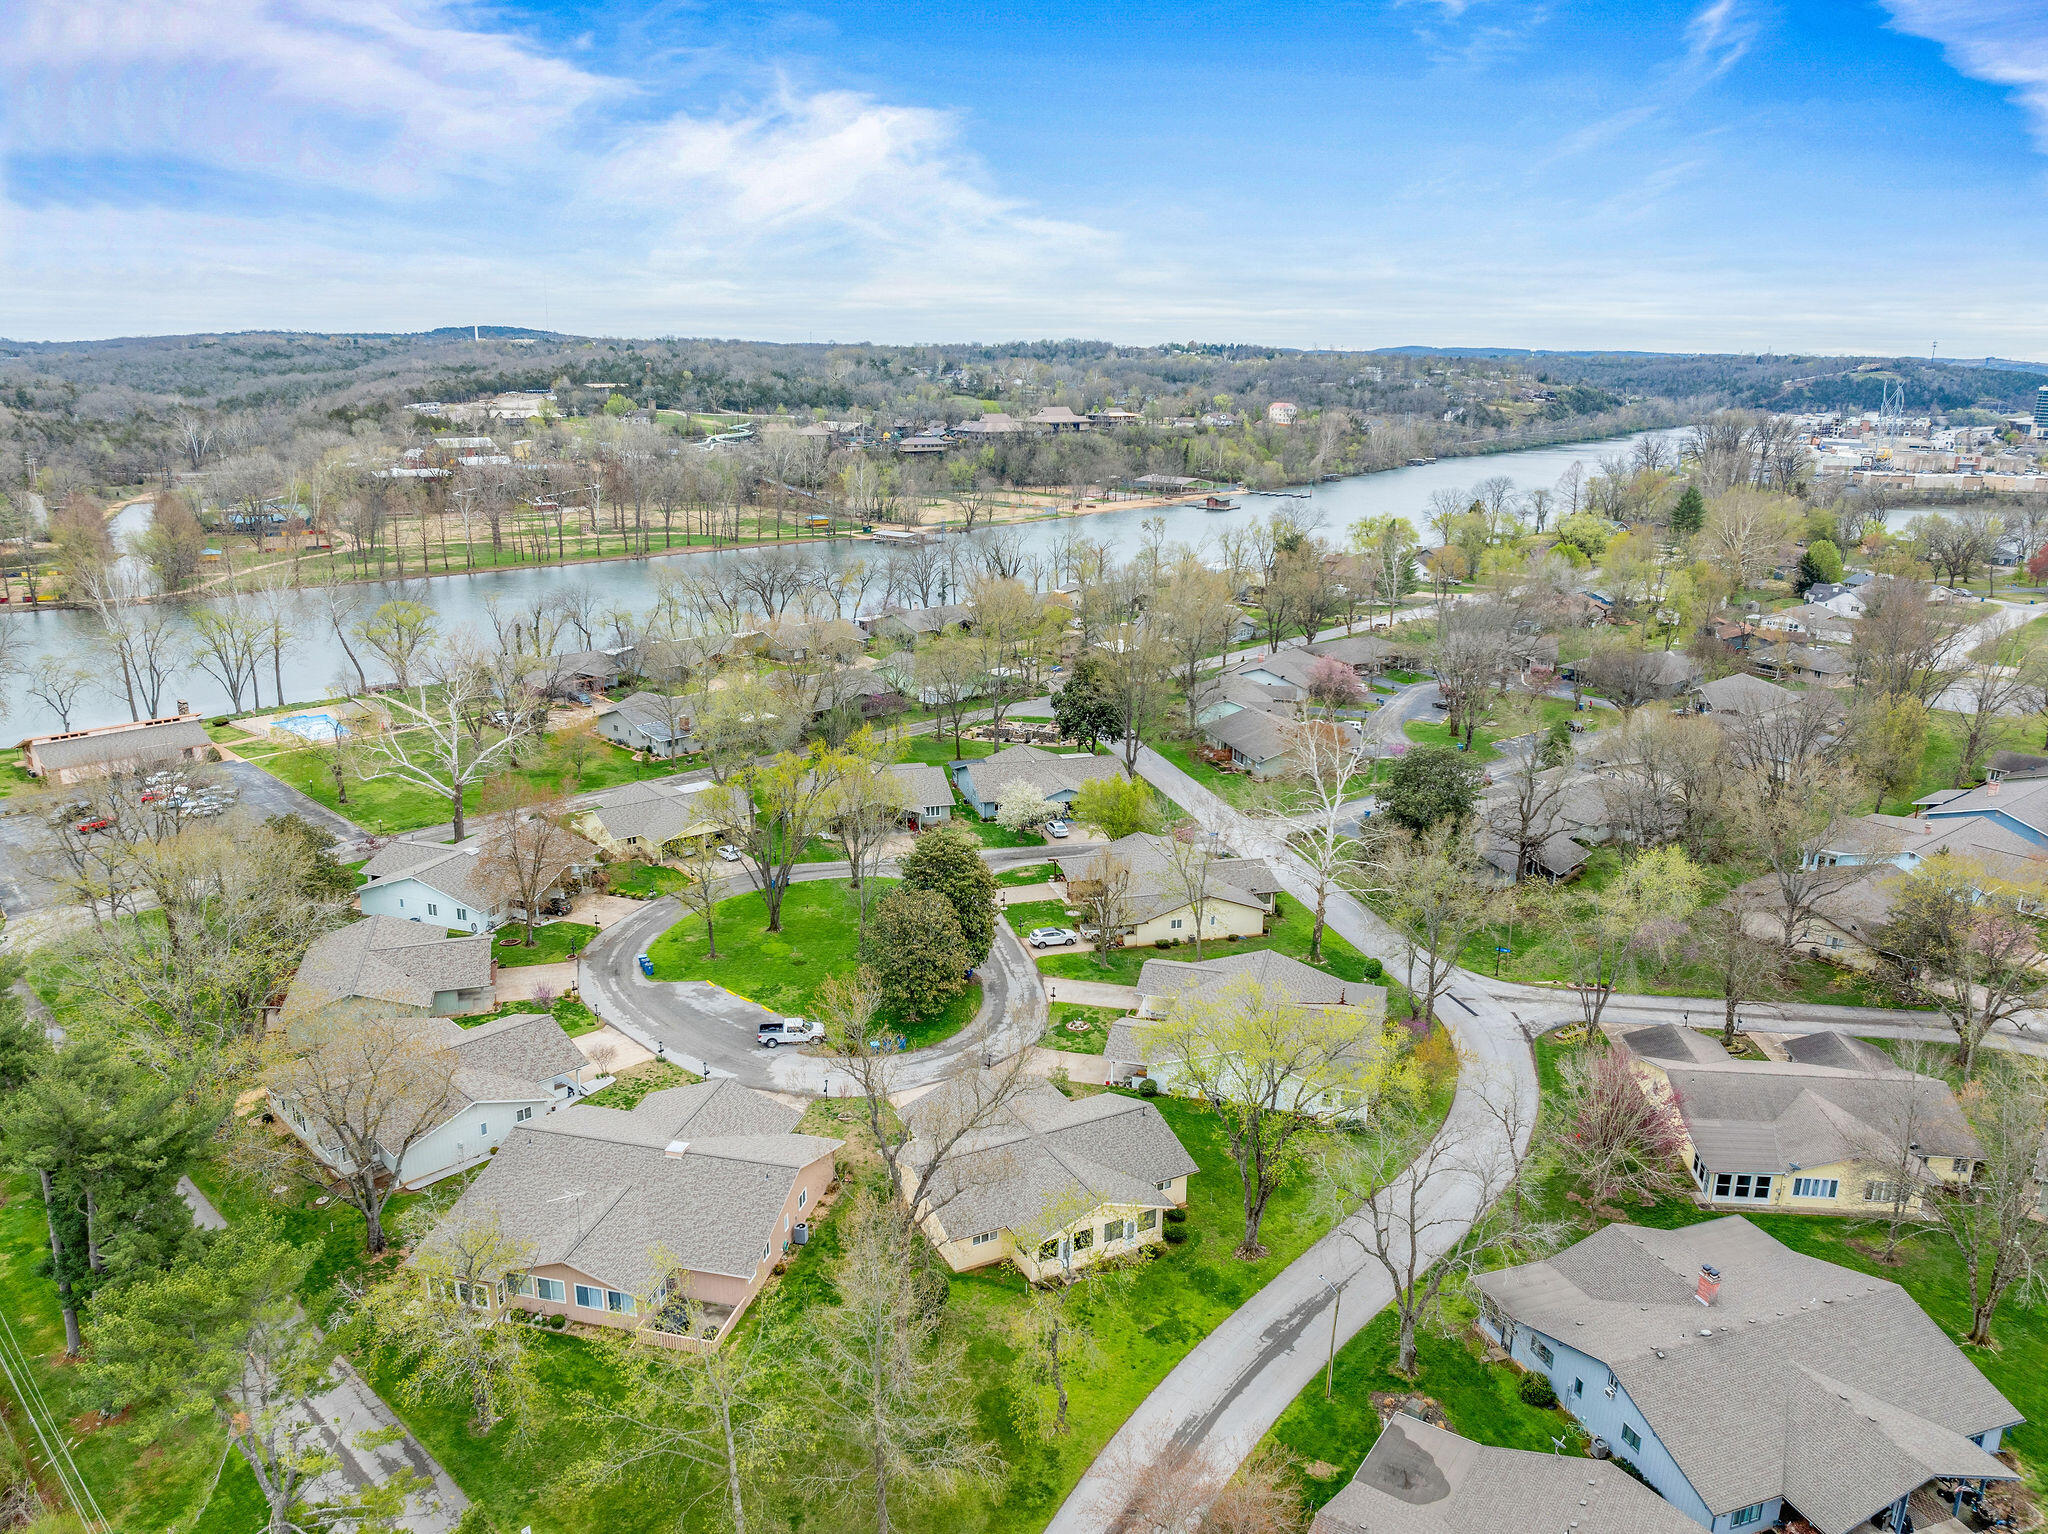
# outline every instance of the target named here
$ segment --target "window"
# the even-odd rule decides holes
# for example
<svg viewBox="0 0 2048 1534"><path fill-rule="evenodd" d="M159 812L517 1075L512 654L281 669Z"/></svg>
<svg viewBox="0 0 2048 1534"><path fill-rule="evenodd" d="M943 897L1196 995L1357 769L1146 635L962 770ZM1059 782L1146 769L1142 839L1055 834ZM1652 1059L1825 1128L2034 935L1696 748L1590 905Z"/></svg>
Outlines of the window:
<svg viewBox="0 0 2048 1534"><path fill-rule="evenodd" d="M599 1310L603 1308L602 1292L597 1288L577 1283L575 1287L575 1304L582 1309Z"/></svg>
<svg viewBox="0 0 2048 1534"><path fill-rule="evenodd" d="M1572 1395L1576 1398L1583 1396L1583 1378L1574 1378L1572 1389Z"/></svg>
<svg viewBox="0 0 2048 1534"><path fill-rule="evenodd" d="M534 1111L531 1106L518 1108L515 1114L515 1122L523 1122L531 1118Z"/></svg>
<svg viewBox="0 0 2048 1534"><path fill-rule="evenodd" d="M631 1314L635 1308L632 1296L613 1290L605 1290L606 1309L612 1313Z"/></svg>
<svg viewBox="0 0 2048 1534"><path fill-rule="evenodd" d="M1158 1210L1145 1210L1138 1216L1138 1229L1142 1231L1148 1231L1156 1228L1158 1223Z"/></svg>
<svg viewBox="0 0 2048 1534"><path fill-rule="evenodd" d="M1714 1188L1714 1198L1719 1199L1729 1197L1732 1184L1732 1174L1716 1174Z"/></svg>
<svg viewBox="0 0 2048 1534"><path fill-rule="evenodd" d="M808 1198L808 1188L800 1189L797 1207L800 1211L806 1206Z"/></svg>
<svg viewBox="0 0 2048 1534"><path fill-rule="evenodd" d="M428 915L438 915L438 907L437 903L429 902L426 909Z"/></svg>
<svg viewBox="0 0 2048 1534"><path fill-rule="evenodd" d="M1632 1450L1640 1452L1642 1445L1641 1437L1632 1426L1624 1423L1621 1428L1621 1437L1624 1443Z"/></svg>
<svg viewBox="0 0 2048 1534"><path fill-rule="evenodd" d="M1053 1260L1057 1257L1059 1249L1059 1242L1056 1237L1042 1242L1037 1253L1038 1260L1043 1261Z"/></svg>
<svg viewBox="0 0 2048 1534"><path fill-rule="evenodd" d="M1092 1226L1078 1229L1072 1235L1072 1247L1076 1252L1091 1248L1094 1243L1094 1231Z"/></svg>
<svg viewBox="0 0 2048 1534"><path fill-rule="evenodd" d="M995 1232L985 1232L972 1236L971 1245L977 1246L987 1244L996 1240L999 1233Z"/></svg>
<svg viewBox="0 0 2048 1534"><path fill-rule="evenodd" d="M1183 919L1176 918L1170 921L1170 929L1179 929L1183 927Z"/></svg>
<svg viewBox="0 0 2048 1534"><path fill-rule="evenodd" d="M1112 1220L1105 1223L1103 1234L1105 1243L1112 1242L1123 1239L1129 1234L1129 1226L1127 1221L1121 1220Z"/></svg>
<svg viewBox="0 0 2048 1534"><path fill-rule="evenodd" d="M1794 1179L1793 1191L1794 1197L1833 1199L1839 1194L1839 1180L1832 1178L1817 1178L1801 1177Z"/></svg>
<svg viewBox="0 0 2048 1534"><path fill-rule="evenodd" d="M507 1274L506 1283L511 1294L524 1297L531 1297L534 1292L534 1281L531 1275L517 1273Z"/></svg>
<svg viewBox="0 0 2048 1534"><path fill-rule="evenodd" d="M1166 1181L1160 1181L1155 1183L1155 1191L1164 1192L1168 1191L1171 1186L1171 1180Z"/></svg>
<svg viewBox="0 0 2048 1534"><path fill-rule="evenodd" d="M1538 1338L1532 1341L1532 1351L1542 1362L1547 1368L1555 1365L1555 1357L1553 1351L1542 1339Z"/></svg>
<svg viewBox="0 0 2048 1534"><path fill-rule="evenodd" d="M1897 1185L1887 1180L1872 1180L1865 1183L1864 1200L1868 1202L1889 1203L1896 1201Z"/></svg>
<svg viewBox="0 0 2048 1534"><path fill-rule="evenodd" d="M489 1134L489 1126L487 1121L479 1124L479 1135L487 1138Z"/></svg>
<svg viewBox="0 0 2048 1534"><path fill-rule="evenodd" d="M1719 1173L1715 1175L1714 1198L1744 1201L1768 1200L1772 1179L1769 1174L1742 1174Z"/></svg>
<svg viewBox="0 0 2048 1534"><path fill-rule="evenodd" d="M1707 1170L1702 1160L1696 1154L1693 1160L1693 1173L1696 1184L1704 1189L1706 1184Z"/></svg>
<svg viewBox="0 0 2048 1534"><path fill-rule="evenodd" d="M468 921L468 914L465 908L457 907L455 914L456 921Z"/></svg>
<svg viewBox="0 0 2048 1534"><path fill-rule="evenodd" d="M398 901L398 906L402 909L405 905L405 901L403 897L400 897Z"/></svg>
<svg viewBox="0 0 2048 1534"><path fill-rule="evenodd" d="M1730 1528L1737 1528L1759 1522L1763 1516L1766 1504L1760 1503L1733 1512L1730 1516Z"/></svg>
<svg viewBox="0 0 2048 1534"><path fill-rule="evenodd" d="M545 1301L560 1303L566 1299L564 1281L547 1278L536 1278L534 1282L537 1290L537 1297Z"/></svg>

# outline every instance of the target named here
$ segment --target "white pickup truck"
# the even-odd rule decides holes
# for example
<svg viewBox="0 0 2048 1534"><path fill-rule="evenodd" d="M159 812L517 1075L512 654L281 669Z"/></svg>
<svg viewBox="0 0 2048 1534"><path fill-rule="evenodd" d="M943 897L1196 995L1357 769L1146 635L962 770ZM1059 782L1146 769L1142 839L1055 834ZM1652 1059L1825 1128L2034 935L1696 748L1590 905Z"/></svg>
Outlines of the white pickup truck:
<svg viewBox="0 0 2048 1534"><path fill-rule="evenodd" d="M786 1017L778 1021L772 1020L761 1023L757 1030L757 1044L770 1049L785 1043L800 1045L822 1041L826 1031L820 1023L800 1017Z"/></svg>

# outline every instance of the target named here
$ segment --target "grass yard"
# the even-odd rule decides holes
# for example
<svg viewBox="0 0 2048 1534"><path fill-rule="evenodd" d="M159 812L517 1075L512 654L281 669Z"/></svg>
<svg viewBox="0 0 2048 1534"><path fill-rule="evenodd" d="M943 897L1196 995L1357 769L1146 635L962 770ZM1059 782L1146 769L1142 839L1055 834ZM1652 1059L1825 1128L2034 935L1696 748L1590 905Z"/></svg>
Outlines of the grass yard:
<svg viewBox="0 0 2048 1534"><path fill-rule="evenodd" d="M702 1078L667 1060L655 1059L621 1069L610 1084L580 1101L585 1105L630 1110L650 1093L699 1082Z"/></svg>
<svg viewBox="0 0 2048 1534"><path fill-rule="evenodd" d="M596 1031L603 1025L587 1005L579 1000L565 996L555 998L547 1009L568 1036L573 1037ZM489 1012L464 1015L454 1019L460 1026L471 1027L503 1017L533 1015L541 1008L536 1000L507 1001Z"/></svg>
<svg viewBox="0 0 2048 1534"><path fill-rule="evenodd" d="M1247 774L1226 772L1194 755L1193 742L1180 738L1162 736L1146 742L1169 762L1187 774L1200 785L1235 807L1244 808L1257 788L1256 781Z"/></svg>
<svg viewBox="0 0 2048 1534"><path fill-rule="evenodd" d="M956 760L954 742L949 732L906 737L897 743L895 761L943 766ZM973 759L993 754L995 748L991 742L962 738L957 759Z"/></svg>
<svg viewBox="0 0 2048 1534"><path fill-rule="evenodd" d="M560 962L573 958L597 934L598 928L588 924L564 921L554 921L535 927L533 947L525 946L524 926L510 923L494 932L493 951L501 968Z"/></svg>
<svg viewBox="0 0 2048 1534"><path fill-rule="evenodd" d="M5 798L17 791L40 787L40 782L29 774L22 765L22 754L18 748L7 748L0 751L0 798Z"/></svg>
<svg viewBox="0 0 2048 1534"><path fill-rule="evenodd" d="M1105 1052L1110 1025L1126 1014L1123 1009L1099 1007L1053 1001L1049 1006L1049 1026L1038 1042L1042 1048L1078 1053L1099 1055ZM1081 1031L1073 1031L1076 1024L1083 1025Z"/></svg>
<svg viewBox="0 0 2048 1534"><path fill-rule="evenodd" d="M1066 906L1058 900L1013 903L1004 909L1002 916L1021 937L1040 927L1072 927L1075 919L1068 915Z"/></svg>
<svg viewBox="0 0 2048 1534"><path fill-rule="evenodd" d="M1576 721L1596 731L1617 722L1621 716L1615 710L1590 708L1578 712L1567 699L1546 698L1539 700L1534 728L1540 733L1563 721ZM1429 745L1458 745L1463 736L1454 737L1447 723L1440 719L1408 721L1403 727L1406 737L1414 743ZM1470 754L1475 762L1490 762L1500 758L1499 742L1528 732L1527 728L1518 728L1508 734L1482 725L1474 734Z"/></svg>
<svg viewBox="0 0 2048 1534"><path fill-rule="evenodd" d="M1056 876L1058 871L1055 865L1048 863L1021 866L996 874L996 882L999 887L1028 887L1052 881Z"/></svg>
<svg viewBox="0 0 2048 1534"><path fill-rule="evenodd" d="M1929 715L1929 727L1918 779L1909 792L1880 806L1885 813L1912 814L1912 799L1931 792L1956 786L1961 754L1962 736L1959 717L1945 712L1934 712ZM2005 748L2037 754L2044 753L2042 721L2031 718L1995 720L1985 755Z"/></svg>
<svg viewBox="0 0 2048 1534"><path fill-rule="evenodd" d="M634 860L610 865L606 871L606 881L610 893L624 896L651 899L676 892L688 885L689 879L683 870L664 865Z"/></svg>
<svg viewBox="0 0 2048 1534"><path fill-rule="evenodd" d="M768 933L765 899L755 890L720 902L715 913L718 959L708 959L702 918L690 916L672 926L647 949L656 980L705 980L785 1015L813 1015L816 990L829 976L852 973L858 963L854 894L845 882L836 880L792 884L783 903L783 933ZM981 987L971 982L964 993L950 1000L938 1013L913 1024L894 1022L911 1047L923 1047L953 1036L971 1021L980 1007ZM897 880L876 880L877 897Z"/></svg>
<svg viewBox="0 0 2048 1534"><path fill-rule="evenodd" d="M1196 956L1192 943L1171 949L1121 948L1104 955L1051 953L1037 960L1042 973L1060 978L1134 985L1145 960L1161 956L1191 962ZM1306 962L1314 915L1292 896L1279 893L1270 931L1260 938L1204 943L1202 957L1207 958L1268 948ZM1356 981L1368 978L1368 959L1332 930L1326 929L1323 938L1324 970L1343 979ZM1032 910L1033 906L1011 907L1011 913ZM1032 925L1066 924L1061 922L1036 922ZM1107 958L1107 969L1097 960Z"/></svg>

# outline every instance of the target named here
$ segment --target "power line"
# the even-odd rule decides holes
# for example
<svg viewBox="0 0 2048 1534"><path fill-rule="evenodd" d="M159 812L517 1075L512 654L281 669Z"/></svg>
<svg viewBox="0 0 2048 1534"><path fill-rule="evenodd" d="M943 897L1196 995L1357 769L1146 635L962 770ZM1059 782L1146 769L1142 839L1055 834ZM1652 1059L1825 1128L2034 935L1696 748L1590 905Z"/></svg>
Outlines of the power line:
<svg viewBox="0 0 2048 1534"><path fill-rule="evenodd" d="M4 1372L45 1451L46 1460L88 1531L110 1529L108 1522L70 1451L69 1445L30 1367L29 1359L4 1311L0 1311L0 1372Z"/></svg>

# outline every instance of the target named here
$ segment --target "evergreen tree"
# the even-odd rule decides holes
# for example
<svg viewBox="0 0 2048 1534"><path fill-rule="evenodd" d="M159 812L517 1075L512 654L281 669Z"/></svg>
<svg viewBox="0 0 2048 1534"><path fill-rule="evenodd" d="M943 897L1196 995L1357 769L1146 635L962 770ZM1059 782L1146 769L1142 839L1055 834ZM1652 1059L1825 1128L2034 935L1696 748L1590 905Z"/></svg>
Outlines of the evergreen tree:
<svg viewBox="0 0 2048 1534"><path fill-rule="evenodd" d="M1088 654L1079 660L1067 682L1053 697L1054 720L1063 737L1095 743L1101 737L1119 737L1123 731L1123 714L1106 661L1098 655Z"/></svg>
<svg viewBox="0 0 2048 1534"><path fill-rule="evenodd" d="M1380 800L1384 813L1398 826L1420 833L1447 820L1457 824L1470 817L1481 789L1481 771L1469 756L1447 745L1428 745L1415 748L1394 762Z"/></svg>
<svg viewBox="0 0 2048 1534"><path fill-rule="evenodd" d="M873 918L873 971L883 1000L902 1021L913 1022L935 1011L966 987L966 972L973 962L950 903L935 891L898 886L878 903Z"/></svg>
<svg viewBox="0 0 2048 1534"><path fill-rule="evenodd" d="M51 1049L40 1025L30 1018L25 1000L14 988L20 982L23 971L20 962L11 956L0 956L0 1094L9 1093L24 1085Z"/></svg>
<svg viewBox="0 0 2048 1534"><path fill-rule="evenodd" d="M1814 584L1839 582L1843 573L1843 562L1838 547L1831 541L1823 539L1814 542L1803 552L1795 581L1795 590L1802 595Z"/></svg>
<svg viewBox="0 0 2048 1534"><path fill-rule="evenodd" d="M1687 483L1672 510L1670 524L1673 535L1679 538L1688 538L1698 533L1704 524L1706 509L1703 495L1695 483Z"/></svg>
<svg viewBox="0 0 2048 1534"><path fill-rule="evenodd" d="M943 897L953 909L969 964L979 964L988 955L993 941L997 909L996 881L980 854L980 843L963 828L944 824L920 835L911 851L900 860L903 888L930 891Z"/></svg>

